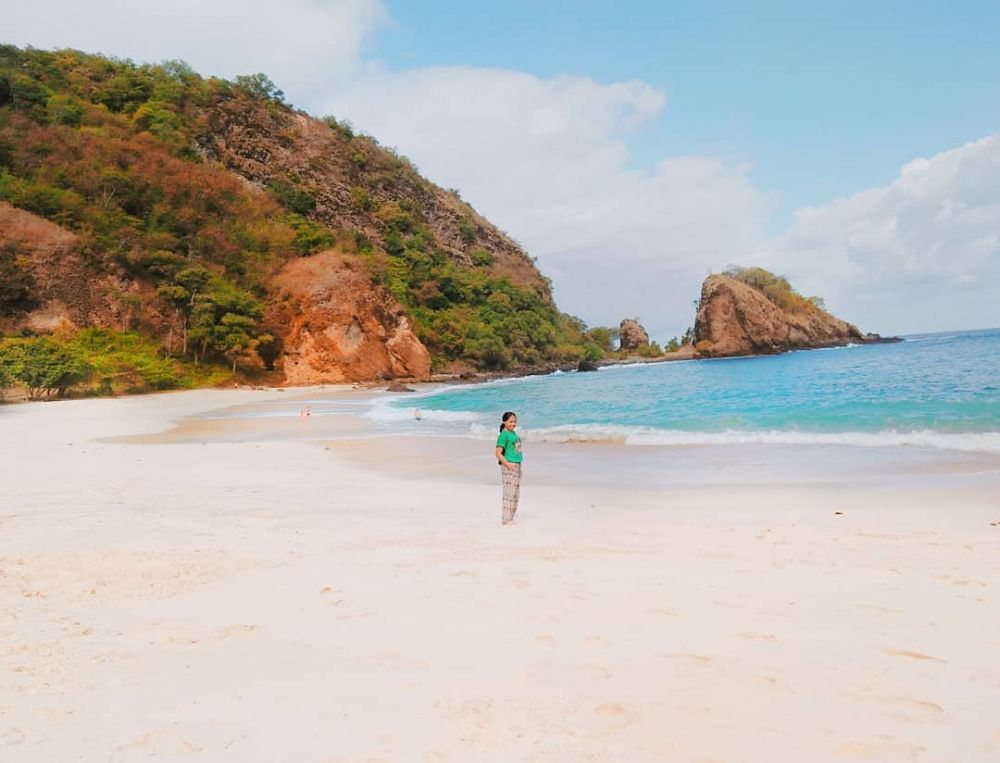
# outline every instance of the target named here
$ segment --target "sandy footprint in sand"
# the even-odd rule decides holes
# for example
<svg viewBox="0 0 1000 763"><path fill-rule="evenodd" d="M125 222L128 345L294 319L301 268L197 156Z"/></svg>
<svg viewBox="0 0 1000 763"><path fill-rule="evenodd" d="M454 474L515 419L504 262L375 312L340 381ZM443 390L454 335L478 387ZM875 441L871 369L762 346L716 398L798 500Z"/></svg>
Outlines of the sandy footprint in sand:
<svg viewBox="0 0 1000 763"><path fill-rule="evenodd" d="M884 738L869 740L848 742L839 746L835 751L839 755L851 758L861 758L877 760L882 759L888 755L904 755L910 757L916 756L927 750L923 746L901 741Z"/></svg>
<svg viewBox="0 0 1000 763"><path fill-rule="evenodd" d="M603 679L608 680L610 679L612 675L610 670L606 666L598 664L593 664L589 667L596 671Z"/></svg>
<svg viewBox="0 0 1000 763"><path fill-rule="evenodd" d="M772 693L790 695L796 693L796 689L791 685L774 676L767 674L762 674L755 679L756 684L767 689Z"/></svg>
<svg viewBox="0 0 1000 763"><path fill-rule="evenodd" d="M987 584L981 581L973 580L963 577L959 577L945 574L935 576L936 579L946 582L950 582L952 585L962 587L970 586L981 587L985 587Z"/></svg>
<svg viewBox="0 0 1000 763"><path fill-rule="evenodd" d="M947 661L941 658L911 650L892 648L887 649L883 649L883 654L890 656L899 656L917 660L922 660L946 663Z"/></svg>
<svg viewBox="0 0 1000 763"><path fill-rule="evenodd" d="M711 656L692 653L671 653L664 655L664 657L675 660L687 665L694 666L707 666L713 661Z"/></svg>
<svg viewBox="0 0 1000 763"><path fill-rule="evenodd" d="M109 763L124 763L162 756L174 757L189 756L194 753L202 752L203 748L198 744L187 739L178 731L173 729L146 731L131 742L121 746L111 752L108 758Z"/></svg>
<svg viewBox="0 0 1000 763"><path fill-rule="evenodd" d="M878 614L902 614L902 610L876 605L858 604L856 608L873 611Z"/></svg>
<svg viewBox="0 0 1000 763"><path fill-rule="evenodd" d="M945 708L933 702L904 697L902 698L893 698L885 700L887 702L905 709L933 713L943 713Z"/></svg>
<svg viewBox="0 0 1000 763"><path fill-rule="evenodd" d="M209 638L213 640L223 640L239 634L249 633L258 629L258 626L253 624L234 624L212 633Z"/></svg>
<svg viewBox="0 0 1000 763"><path fill-rule="evenodd" d="M672 609L665 607L656 608L648 609L647 612L651 614L659 614L668 617L678 617L677 612Z"/></svg>
<svg viewBox="0 0 1000 763"><path fill-rule="evenodd" d="M753 632L742 632L737 634L737 637L747 640L758 640L770 643L775 643L778 639L774 634Z"/></svg>
<svg viewBox="0 0 1000 763"><path fill-rule="evenodd" d="M0 734L0 746L14 746L23 744L26 740L27 736L23 729L15 726Z"/></svg>
<svg viewBox="0 0 1000 763"><path fill-rule="evenodd" d="M480 699L466 700L456 704L450 698L435 703L435 708L440 711L448 718L462 724L465 728L465 734L461 737L464 742L475 742L482 739L494 725L496 710L493 700L487 699Z"/></svg>
<svg viewBox="0 0 1000 763"><path fill-rule="evenodd" d="M620 703L606 703L593 707L594 714L605 721L619 728L622 728L633 724L643 719L645 714L641 708L634 706L624 705Z"/></svg>

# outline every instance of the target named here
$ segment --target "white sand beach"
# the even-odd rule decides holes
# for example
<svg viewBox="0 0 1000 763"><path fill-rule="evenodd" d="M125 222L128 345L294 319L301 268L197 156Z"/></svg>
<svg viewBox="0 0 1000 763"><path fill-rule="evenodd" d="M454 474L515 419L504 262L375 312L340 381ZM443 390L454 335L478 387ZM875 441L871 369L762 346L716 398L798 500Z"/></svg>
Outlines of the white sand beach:
<svg viewBox="0 0 1000 763"><path fill-rule="evenodd" d="M350 417L175 424L190 415L271 398L294 399L301 391L206 390L138 397L0 406L0 761L7 763L170 761L557 763L915 761L985 763L1000 760L1000 456L925 451L883 453L826 449L800 450L795 467L781 474L781 452L746 447L663 449L662 483L616 483L615 466L631 446L552 445L533 468L529 450L517 524L499 525L500 495L489 443L428 438L362 439L365 423ZM338 396L371 395L344 387Z"/></svg>

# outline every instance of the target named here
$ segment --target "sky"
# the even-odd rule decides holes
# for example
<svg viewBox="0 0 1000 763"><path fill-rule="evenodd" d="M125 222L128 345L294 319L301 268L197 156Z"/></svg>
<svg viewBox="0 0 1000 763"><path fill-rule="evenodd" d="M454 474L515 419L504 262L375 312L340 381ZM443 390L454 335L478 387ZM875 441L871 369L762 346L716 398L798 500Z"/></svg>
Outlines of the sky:
<svg viewBox="0 0 1000 763"><path fill-rule="evenodd" d="M334 114L407 155L431 181L452 188L525 247L554 283L558 306L594 325L616 325L623 317L637 317L661 343L691 325L702 278L731 264L762 265L785 275L805 294L824 296L829 310L871 332L904 333L1000 326L1000 45L1000 2L689 2L476 2L451 0L288 0L280 5L259 0L177 0L169 5L129 0L29 4L0 0L0 41L43 48L70 47L143 61L183 58L206 76L267 72L293 104L315 115Z"/></svg>

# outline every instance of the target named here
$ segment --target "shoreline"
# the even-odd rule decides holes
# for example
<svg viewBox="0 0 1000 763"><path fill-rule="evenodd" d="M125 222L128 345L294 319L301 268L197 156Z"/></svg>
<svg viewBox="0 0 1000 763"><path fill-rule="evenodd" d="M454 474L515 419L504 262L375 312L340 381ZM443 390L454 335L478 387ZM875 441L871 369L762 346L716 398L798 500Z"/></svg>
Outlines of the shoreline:
<svg viewBox="0 0 1000 763"><path fill-rule="evenodd" d="M480 443L492 438L462 429L447 430L436 416L452 413L421 407L420 401L443 390L467 385L425 382L406 393L346 384L285 388L246 388L235 392L250 395L275 395L266 413L254 412L254 404L226 406L200 413L196 420L181 421L174 429L160 433L148 432L132 440L148 442L219 440L225 433L254 432L250 422L258 415L264 415L272 422L268 433L262 427L258 439L314 439L323 434L339 437L358 436L380 438L400 437L462 439ZM722 450L748 448L764 453L786 449L793 458L798 449L856 452L859 461L882 458L879 453L913 454L914 459L977 460L984 471L1000 470L1000 431L960 432L923 429L909 432L894 430L827 432L805 432L798 430L676 430L647 427L580 425L524 429L524 434L536 444L591 447L611 445L665 454L675 449ZM403 414L397 419L384 420L367 416L380 401L406 400L410 396L423 414L420 424L409 419L408 406L391 406ZM334 409L314 411L311 430L304 430L297 420L300 404L322 405L334 401ZM286 403L296 410L280 416L272 406ZM349 399L353 409L343 410L337 406ZM212 419L219 423L213 431ZM250 419L238 417L245 412Z"/></svg>
<svg viewBox="0 0 1000 763"><path fill-rule="evenodd" d="M896 481L927 482L932 488L935 480L945 476L990 480L1000 476L1000 453L979 447L959 448L940 445L831 441L803 442L752 439L741 441L628 442L627 437L579 437L541 438L530 429L522 433L534 457L535 479L549 485L583 484L593 488L617 486L626 490L636 485L659 490L698 485L841 485ZM421 422L379 422L364 415L372 403L389 398L389 393L346 385L305 387L297 394L269 400L293 409L280 416L270 406L262 417L258 403L250 401L216 407L180 418L161 430L104 438L102 442L152 445L193 444L299 443L337 453L344 461L376 473L417 478L440 478L484 484L494 479L490 460L479 456L491 449L493 435L478 437L466 432L427 431L427 410ZM295 413L305 402L318 407L305 422ZM411 459L413 452L434 452L432 462ZM602 464L602 470L583 468L583 482L575 464ZM427 384L419 392L434 395L434 385ZM270 396L269 391L253 391L252 397ZM334 408L325 413L322 406L333 403ZM594 477L610 473L614 478Z"/></svg>
<svg viewBox="0 0 1000 763"><path fill-rule="evenodd" d="M262 391L309 389L317 387L346 385L357 388L372 389L387 386L385 391L392 391L393 386L407 386L411 384L469 384L484 383L501 379L515 379L549 375L553 373L587 373L600 368L697 360L721 360L733 358L764 358L787 353L873 344L883 344L907 341L905 337L888 337L856 344L848 342L787 349L769 353L755 353L718 356L701 354L690 345L684 345L681 349L656 356L633 355L625 358L603 358L591 362L592 368L580 370L579 365L584 362L563 364L551 363L529 368L519 368L508 371L468 371L453 373L432 373L429 379L416 380L409 377L302 385L274 384L247 381L239 387ZM0 400L0 406L11 404L128 397L205 389L232 389L227 383L223 385L178 389L153 390L103 395L71 395L55 398L29 400L23 388L12 386Z"/></svg>
<svg viewBox="0 0 1000 763"><path fill-rule="evenodd" d="M239 389L251 389L257 391L291 391L344 386L356 389L393 391L394 386L405 387L411 385L460 385L486 383L497 380L522 379L548 375L556 372L567 373L588 372L579 371L575 363L561 365L553 363L530 368L520 368L509 371L469 371L450 373L432 373L430 379L418 380L406 378L371 380L305 385L269 384L263 378L257 381L247 380L240 384ZM792 348L778 352L717 356L701 355L689 344L679 350L654 357L635 355L625 358L604 358L593 362L596 370L601 368L699 360L706 361L773 357L777 355L880 344L891 344L929 338L1000 330L977 328L885 337L875 341L853 344L848 342L804 348ZM192 391L199 389L232 390L228 383L224 385L186 389L155 390L115 395L85 395L39 400L29 400L21 389L12 386L0 400L0 406L23 403L118 398ZM12 399L10 390L15 390L16 399Z"/></svg>

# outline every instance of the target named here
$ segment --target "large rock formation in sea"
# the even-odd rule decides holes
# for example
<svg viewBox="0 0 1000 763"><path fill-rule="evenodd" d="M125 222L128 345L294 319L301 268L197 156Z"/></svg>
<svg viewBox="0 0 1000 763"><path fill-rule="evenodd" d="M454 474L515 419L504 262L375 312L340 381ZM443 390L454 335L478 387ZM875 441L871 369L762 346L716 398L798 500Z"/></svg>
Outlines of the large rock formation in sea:
<svg viewBox="0 0 1000 763"><path fill-rule="evenodd" d="M637 352L642 348L649 347L649 337L647 332L637 319L623 319L620 324L619 338L620 342L620 349L629 352Z"/></svg>
<svg viewBox="0 0 1000 763"><path fill-rule="evenodd" d="M710 357L779 353L792 350L894 341L875 334L863 334L857 327L832 315L818 305L818 301L803 298L788 287L787 281L767 274L785 286L776 295L787 299L775 299L775 295L731 275L715 274L707 277L703 283L694 329L696 347L700 355Z"/></svg>

